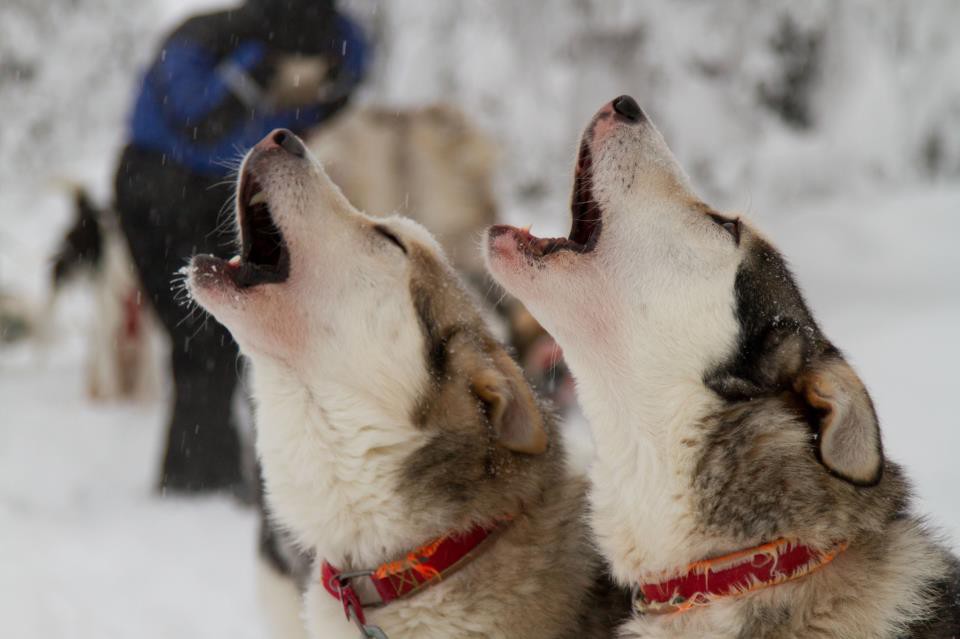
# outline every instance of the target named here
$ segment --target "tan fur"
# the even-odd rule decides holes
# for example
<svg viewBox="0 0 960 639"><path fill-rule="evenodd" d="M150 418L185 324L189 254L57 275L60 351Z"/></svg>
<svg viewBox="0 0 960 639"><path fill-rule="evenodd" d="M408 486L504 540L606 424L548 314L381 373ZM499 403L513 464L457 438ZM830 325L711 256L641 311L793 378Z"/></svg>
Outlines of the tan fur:
<svg viewBox="0 0 960 639"><path fill-rule="evenodd" d="M807 401L820 415L818 446L823 463L834 472L853 481L863 484L876 482L883 462L879 437L879 428L876 417L863 384L847 363L840 360L832 360L805 374L797 383L800 392Z"/></svg>
<svg viewBox="0 0 960 639"><path fill-rule="evenodd" d="M547 449L547 437L540 414L532 393L519 368L504 352L499 351L494 355L495 367L486 368L475 374L471 381L471 388L488 407L488 415L499 443L513 451L530 454L542 454Z"/></svg>
<svg viewBox="0 0 960 639"><path fill-rule="evenodd" d="M289 55L284 57L277 62L276 69L266 90L268 102L277 108L293 108L299 106L313 104L321 94L321 90L327 81L330 68L324 56Z"/></svg>

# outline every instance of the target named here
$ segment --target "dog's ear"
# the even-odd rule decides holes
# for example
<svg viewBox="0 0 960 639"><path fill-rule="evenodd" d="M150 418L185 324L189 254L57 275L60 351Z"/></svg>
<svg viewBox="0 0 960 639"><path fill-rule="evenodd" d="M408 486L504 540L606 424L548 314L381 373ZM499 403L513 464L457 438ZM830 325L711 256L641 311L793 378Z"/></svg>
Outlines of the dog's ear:
<svg viewBox="0 0 960 639"><path fill-rule="evenodd" d="M477 370L471 377L471 390L482 402L498 443L508 449L516 452L534 455L544 453L547 448L547 436L542 416L531 389L517 364L502 350L491 355L492 363Z"/></svg>
<svg viewBox="0 0 960 639"><path fill-rule="evenodd" d="M818 458L835 475L858 486L872 486L880 481L884 460L879 425L871 399L858 376L844 360L838 357L828 357L814 364L796 379L796 390L808 409L818 433Z"/></svg>
<svg viewBox="0 0 960 639"><path fill-rule="evenodd" d="M810 361L813 345L798 322L787 319L770 326L751 342L747 350L751 355L732 369L720 370L707 376L705 382L713 390L727 400L738 401L773 393L792 386L794 382Z"/></svg>

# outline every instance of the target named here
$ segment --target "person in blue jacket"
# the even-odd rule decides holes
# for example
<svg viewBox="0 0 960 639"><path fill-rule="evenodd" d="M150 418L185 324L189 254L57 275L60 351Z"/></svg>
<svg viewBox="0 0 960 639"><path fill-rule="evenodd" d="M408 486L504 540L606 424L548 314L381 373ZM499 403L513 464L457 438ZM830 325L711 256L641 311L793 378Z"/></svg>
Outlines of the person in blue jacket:
<svg viewBox="0 0 960 639"><path fill-rule="evenodd" d="M145 74L132 113L128 143L121 153L115 184L116 205L121 225L143 286L171 339L174 398L160 480L161 489L184 492L226 490L244 493L240 439L235 424L233 397L238 381L238 350L229 334L215 322L190 313L178 301L170 282L194 252L224 253L233 243L226 223L234 186L229 178L243 152L276 127L303 133L341 110L368 70L368 44L359 26L337 10L333 0L248 0L236 8L189 18L168 37ZM295 83L285 71L293 65L299 70Z"/></svg>

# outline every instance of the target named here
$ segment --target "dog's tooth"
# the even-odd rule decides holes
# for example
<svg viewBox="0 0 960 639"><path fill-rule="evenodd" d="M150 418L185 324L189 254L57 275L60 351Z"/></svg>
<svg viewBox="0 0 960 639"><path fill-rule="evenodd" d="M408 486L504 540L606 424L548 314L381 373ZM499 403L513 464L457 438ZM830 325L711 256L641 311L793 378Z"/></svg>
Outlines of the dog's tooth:
<svg viewBox="0 0 960 639"><path fill-rule="evenodd" d="M240 255L235 255L228 261L228 265L232 267L239 267L241 264L241 259Z"/></svg>
<svg viewBox="0 0 960 639"><path fill-rule="evenodd" d="M266 196L263 191L259 191L250 199L249 203L252 207L262 203L266 203Z"/></svg>

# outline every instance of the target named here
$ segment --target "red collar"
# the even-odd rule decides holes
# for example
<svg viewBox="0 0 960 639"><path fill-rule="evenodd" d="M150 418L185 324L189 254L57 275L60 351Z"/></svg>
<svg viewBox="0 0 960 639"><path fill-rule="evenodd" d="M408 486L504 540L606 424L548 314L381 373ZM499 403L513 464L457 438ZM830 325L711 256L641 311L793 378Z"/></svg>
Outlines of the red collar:
<svg viewBox="0 0 960 639"><path fill-rule="evenodd" d="M504 528L509 519L505 518L487 526L477 525L466 533L445 535L407 554L403 559L386 563L371 569L343 572L335 568L326 561L322 562L322 582L329 594L342 603L347 619L362 626L366 623L363 607L379 607L412 595L458 570L475 557L477 550ZM361 601L361 595L379 596L379 600ZM370 586L363 589L361 580L367 580Z"/></svg>
<svg viewBox="0 0 960 639"><path fill-rule="evenodd" d="M847 547L846 543L838 543L823 552L784 538L773 542L733 553L696 562L687 566L683 574L663 581L642 583L635 587L634 608L640 614L658 614L685 611L697 606L705 605L717 599L736 596L806 576L828 564Z"/></svg>

